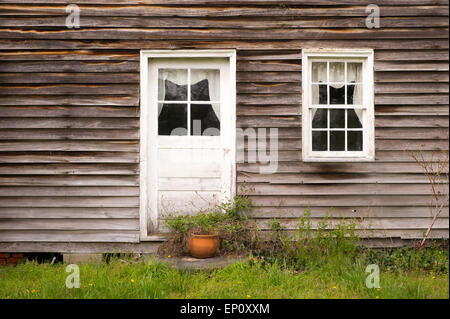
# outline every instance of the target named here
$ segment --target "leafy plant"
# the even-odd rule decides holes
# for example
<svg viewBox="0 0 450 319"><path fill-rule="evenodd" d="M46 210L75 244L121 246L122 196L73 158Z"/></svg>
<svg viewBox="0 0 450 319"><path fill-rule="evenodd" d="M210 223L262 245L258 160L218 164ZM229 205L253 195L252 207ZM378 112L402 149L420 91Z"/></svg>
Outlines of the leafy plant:
<svg viewBox="0 0 450 319"><path fill-rule="evenodd" d="M169 231L168 236L168 240L159 247L159 255L179 255L187 252L187 240L192 233L201 234L218 233L221 241L221 253L239 252L250 249L249 246L253 242L256 235L256 226L254 222L247 218L247 214L253 207L251 200L246 196L236 196L231 200L213 206L208 210L203 210L194 215L170 214L166 215L165 224Z"/></svg>
<svg viewBox="0 0 450 319"><path fill-rule="evenodd" d="M441 273L448 273L449 269L449 251L437 242L433 242L431 245L422 249L418 250L414 247L389 248L381 249L364 249L360 252L367 264L374 263L378 265L383 270L392 272L415 271L430 271L436 274Z"/></svg>
<svg viewBox="0 0 450 319"><path fill-rule="evenodd" d="M339 220L339 222L332 223L329 218L327 211L322 219L319 220L314 228L311 218L311 212L308 207L298 221L298 229L290 236L284 233L278 236L278 242L272 246L280 246L280 249L271 253L276 255L278 259L283 259L285 263L291 264L298 269L303 269L309 267L319 267L324 264L328 263L330 259L338 259L351 258L356 255L358 237L355 230L356 226L356 222L352 220Z"/></svg>

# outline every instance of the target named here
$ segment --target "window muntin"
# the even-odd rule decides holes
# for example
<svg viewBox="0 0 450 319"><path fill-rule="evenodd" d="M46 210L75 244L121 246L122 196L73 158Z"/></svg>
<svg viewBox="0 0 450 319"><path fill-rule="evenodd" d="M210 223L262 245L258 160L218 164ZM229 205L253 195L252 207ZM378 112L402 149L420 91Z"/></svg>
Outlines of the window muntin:
<svg viewBox="0 0 450 319"><path fill-rule="evenodd" d="M307 161L322 160L336 161L345 160L373 160L374 156L373 139L373 82L373 78L371 74L372 52L368 51L364 52L323 52L305 52L303 56L304 61L303 90L304 94L303 105L303 159Z"/></svg>
<svg viewBox="0 0 450 319"><path fill-rule="evenodd" d="M158 70L158 135L195 136L216 136L220 135L220 70L216 69L198 69L194 68L178 69L163 68Z"/></svg>

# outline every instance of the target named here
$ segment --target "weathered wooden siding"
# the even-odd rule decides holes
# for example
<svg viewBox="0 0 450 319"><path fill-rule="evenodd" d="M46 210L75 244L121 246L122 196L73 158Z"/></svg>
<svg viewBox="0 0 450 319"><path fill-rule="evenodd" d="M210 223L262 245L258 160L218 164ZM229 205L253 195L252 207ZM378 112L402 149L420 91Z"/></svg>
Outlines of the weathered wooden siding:
<svg viewBox="0 0 450 319"><path fill-rule="evenodd" d="M420 169L405 152L425 146L427 151L448 147L448 57L448 1L440 0L283 0L218 0L109 0L76 0L81 10L81 29L65 28L67 0L0 0L0 242L137 242L139 238L138 220L139 190L139 49L179 49L228 48L237 49L237 125L241 127L278 127L280 136L279 171L271 175L258 175L259 164L238 164L238 183L252 187L252 198L259 207L252 215L264 226L273 217L282 218L288 227L294 227L294 221L310 204L314 221L323 216L327 208L334 206L332 214L345 217L372 216L373 237L419 238L431 220L427 206L430 190ZM302 163L301 155L301 49L320 47L349 48L374 48L375 55L376 163ZM381 29L366 29L366 4L379 4L381 11ZM434 237L448 237L448 208L435 224Z"/></svg>

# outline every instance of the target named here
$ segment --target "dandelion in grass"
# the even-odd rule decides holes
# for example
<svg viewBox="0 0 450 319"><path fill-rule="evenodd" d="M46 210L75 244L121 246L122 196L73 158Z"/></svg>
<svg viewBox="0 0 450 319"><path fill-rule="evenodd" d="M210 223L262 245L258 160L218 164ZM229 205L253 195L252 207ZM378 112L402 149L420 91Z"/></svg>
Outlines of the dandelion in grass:
<svg viewBox="0 0 450 319"><path fill-rule="evenodd" d="M134 283L136 281L133 279L131 279L131 283Z"/></svg>
<svg viewBox="0 0 450 319"><path fill-rule="evenodd" d="M248 294L247 293L247 298L251 298L252 296Z"/></svg>

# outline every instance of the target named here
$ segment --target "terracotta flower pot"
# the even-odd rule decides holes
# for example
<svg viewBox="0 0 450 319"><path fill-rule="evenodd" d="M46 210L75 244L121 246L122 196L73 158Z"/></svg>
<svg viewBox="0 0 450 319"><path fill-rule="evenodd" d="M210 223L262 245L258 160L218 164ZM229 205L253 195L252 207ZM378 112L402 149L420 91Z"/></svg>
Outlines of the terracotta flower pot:
<svg viewBox="0 0 450 319"><path fill-rule="evenodd" d="M208 258L213 257L218 254L219 244L219 238L218 234L209 234L205 235L199 234L191 234L189 242L189 252L191 256L198 258Z"/></svg>

